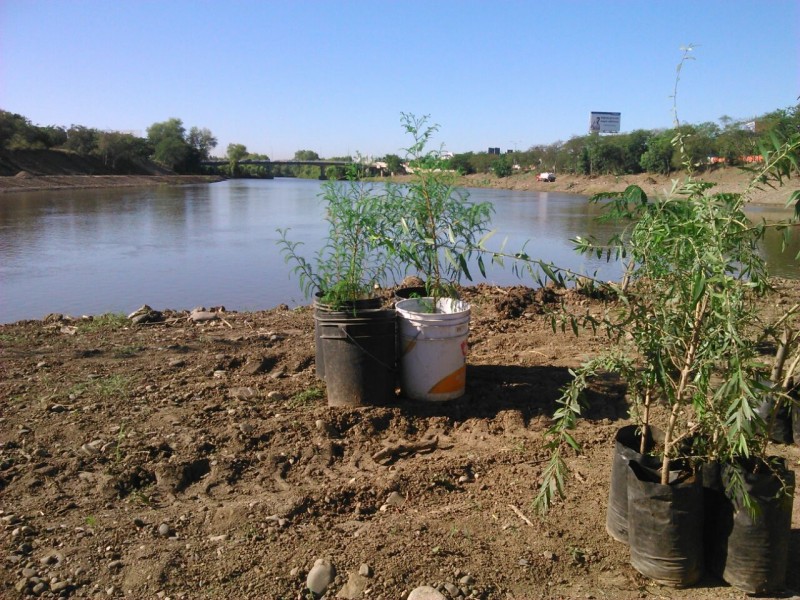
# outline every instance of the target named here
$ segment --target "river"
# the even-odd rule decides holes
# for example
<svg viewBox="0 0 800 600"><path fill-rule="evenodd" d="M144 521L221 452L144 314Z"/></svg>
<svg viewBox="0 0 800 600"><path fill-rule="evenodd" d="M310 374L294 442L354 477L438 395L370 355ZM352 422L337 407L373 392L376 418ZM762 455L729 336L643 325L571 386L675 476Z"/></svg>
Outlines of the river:
<svg viewBox="0 0 800 600"><path fill-rule="evenodd" d="M290 228L289 238L304 243L304 254L310 257L324 235L323 211L319 199L320 181L275 178L271 180L231 180L219 183L174 187L127 188L16 193L0 196L0 323L39 318L54 312L72 315L130 312L145 303L157 309L225 306L227 310L260 310L284 303L294 306L308 303L278 249L276 228ZM569 240L581 234L605 239L613 229L596 221L597 207L588 204L585 197L567 194L484 189L470 189L470 199L494 204L492 249L516 251L522 248L532 257L607 279L618 277L619 266L575 255ZM781 254L779 237L771 236L764 249L773 274L792 278L800 276L794 257L800 249L798 242ZM537 285L530 277L519 278L508 268L488 265L487 281L501 285ZM772 215L764 209L756 209L756 217ZM477 282L486 281L473 269Z"/></svg>

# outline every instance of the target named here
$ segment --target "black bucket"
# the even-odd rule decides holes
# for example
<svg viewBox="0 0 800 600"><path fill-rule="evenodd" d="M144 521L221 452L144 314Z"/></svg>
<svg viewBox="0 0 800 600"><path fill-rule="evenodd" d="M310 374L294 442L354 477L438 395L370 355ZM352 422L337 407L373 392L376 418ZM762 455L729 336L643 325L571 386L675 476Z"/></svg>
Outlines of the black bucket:
<svg viewBox="0 0 800 600"><path fill-rule="evenodd" d="M336 307L322 301L323 292L316 292L313 304L315 321L315 362L316 374L319 379L325 380L325 363L323 349L320 336L319 324L317 318L318 315L339 315L343 318L350 316L354 316L361 311L381 309L382 299L378 297L359 300L346 303Z"/></svg>
<svg viewBox="0 0 800 600"><path fill-rule="evenodd" d="M749 594L760 594L783 591L785 585L791 527L794 472L786 467L785 462L781 458L775 471L763 463L758 473L754 473L754 463L750 460L744 469L725 462L720 467L716 510L707 512L707 557L709 570L733 586ZM740 493L734 497L728 489L736 470L743 481L744 488L757 508L754 516L744 504ZM782 493L785 485L787 493Z"/></svg>
<svg viewBox="0 0 800 600"><path fill-rule="evenodd" d="M380 405L389 403L394 399L396 360L396 320L394 310L358 310L353 313L316 311L315 325L318 332L319 354L324 357L324 375L329 406L347 406Z"/></svg>
<svg viewBox="0 0 800 600"><path fill-rule="evenodd" d="M606 523L607 532L616 540L624 543L628 543L628 488L627 479L628 463L633 461L655 472L661 465L661 459L656 456L646 456L639 453L640 448L641 436L638 432L640 427L636 425L629 425L619 429L615 437L615 446L613 452ZM663 439L663 433L651 427L648 432L645 448L646 453L654 448L653 438Z"/></svg>
<svg viewBox="0 0 800 600"><path fill-rule="evenodd" d="M657 481L651 471L634 462L630 462L628 468L628 540L630 548L632 566L642 574L660 583L676 587L687 587L697 582L703 574L703 497L702 478L699 473L689 475L665 486Z"/></svg>

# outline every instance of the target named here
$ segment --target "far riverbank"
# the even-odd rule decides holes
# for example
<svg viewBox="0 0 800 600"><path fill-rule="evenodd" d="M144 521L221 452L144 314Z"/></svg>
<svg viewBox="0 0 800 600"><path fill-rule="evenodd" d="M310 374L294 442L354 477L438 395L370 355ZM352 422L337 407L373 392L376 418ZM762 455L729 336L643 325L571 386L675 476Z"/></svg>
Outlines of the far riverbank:
<svg viewBox="0 0 800 600"><path fill-rule="evenodd" d="M501 178L488 174L476 174L460 177L457 183L468 188L488 188L545 192L560 192L588 196L601 192L623 191L628 185L639 185L650 197L669 192L675 180L679 180L684 176L676 172L670 176L646 174L615 176L611 175L593 176L571 175L558 175L556 182L538 182L534 172L524 172ZM166 185L182 185L219 182L225 179L219 176L193 175L35 175L27 173L11 177L0 177L0 194L27 191L124 187ZM714 192L740 193L746 190L752 174L738 168L724 167L701 174L700 178L715 184ZM778 207L784 207L792 192L800 190L800 178L786 180L783 187L773 189L765 186L750 191L750 200L753 204ZM401 182L410 180L413 176L396 176L391 181Z"/></svg>

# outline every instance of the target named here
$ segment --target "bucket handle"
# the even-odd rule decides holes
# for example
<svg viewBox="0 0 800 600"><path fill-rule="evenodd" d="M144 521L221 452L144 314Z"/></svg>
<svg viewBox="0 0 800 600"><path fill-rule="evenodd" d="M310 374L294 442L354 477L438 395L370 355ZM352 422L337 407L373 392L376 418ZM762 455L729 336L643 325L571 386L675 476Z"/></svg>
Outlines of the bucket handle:
<svg viewBox="0 0 800 600"><path fill-rule="evenodd" d="M322 335L321 338L326 339L348 339L365 354L371 358L377 363L391 373L396 371L396 367L388 365L374 355L365 348L347 331L346 326L338 323L337 328L344 336L338 336Z"/></svg>

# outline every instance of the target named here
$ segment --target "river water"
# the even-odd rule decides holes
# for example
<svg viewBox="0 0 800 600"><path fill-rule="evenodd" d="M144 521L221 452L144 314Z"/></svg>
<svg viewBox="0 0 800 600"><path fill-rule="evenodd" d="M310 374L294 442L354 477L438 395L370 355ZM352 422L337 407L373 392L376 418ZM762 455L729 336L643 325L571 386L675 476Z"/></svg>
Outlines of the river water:
<svg viewBox="0 0 800 600"><path fill-rule="evenodd" d="M73 315L130 312L145 303L157 309L224 306L229 310L259 310L285 303L291 306L308 303L278 249L276 228L290 228L289 238L304 243L303 254L309 258L319 246L325 231L319 181L290 179L232 180L218 183L178 187L56 191L7 194L0 196L0 323L39 318L55 312ZM469 199L492 202L496 211L491 226L496 232L488 244L494 250L518 251L523 248L532 257L607 279L619 277L619 266L575 255L569 240L579 235L605 239L613 229L596 221L597 207L588 204L585 197L560 193L473 189ZM794 258L800 248L797 242L782 254L778 237L772 235L764 249L773 274L800 278L800 270ZM473 268L476 282L537 285L529 276L520 279L506 266L488 265L487 281ZM774 210L759 209L754 216L775 217Z"/></svg>

